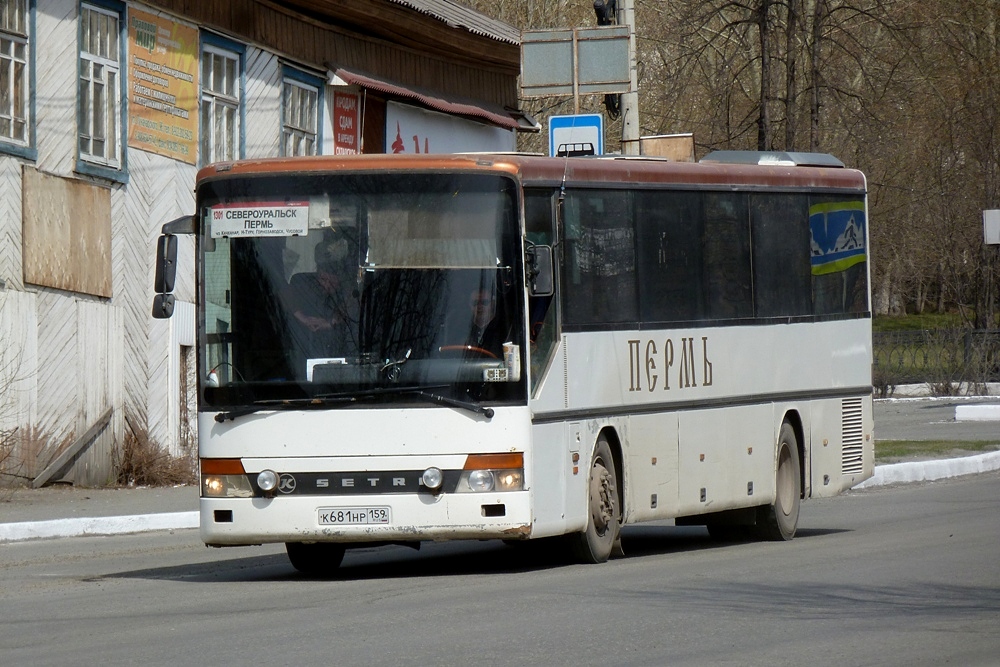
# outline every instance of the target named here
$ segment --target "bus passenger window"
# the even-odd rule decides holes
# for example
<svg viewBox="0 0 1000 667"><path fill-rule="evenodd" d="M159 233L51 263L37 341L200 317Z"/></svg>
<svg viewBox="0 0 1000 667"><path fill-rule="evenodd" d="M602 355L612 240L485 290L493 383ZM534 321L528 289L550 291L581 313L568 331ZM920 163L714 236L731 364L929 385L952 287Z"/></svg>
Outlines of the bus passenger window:
<svg viewBox="0 0 1000 667"><path fill-rule="evenodd" d="M709 193L704 196L702 243L706 318L719 320L754 317L751 286L749 222L747 207L747 194Z"/></svg>
<svg viewBox="0 0 1000 667"><path fill-rule="evenodd" d="M573 191L567 194L564 211L564 269L563 292L564 316L567 323L581 325L623 323L634 323L638 321L638 307L635 253L635 238L631 217L631 200L629 193L621 191L588 191Z"/></svg>
<svg viewBox="0 0 1000 667"><path fill-rule="evenodd" d="M810 248L810 234L808 220L808 201L805 195L783 193L751 194L750 204L753 245L754 290L755 316L759 318L806 316L812 314L811 280L809 260Z"/></svg>
<svg viewBox="0 0 1000 667"><path fill-rule="evenodd" d="M869 309L868 300L866 230L867 224L864 201L856 197L814 196L809 200L809 226L811 234L811 264L813 307L815 315L855 313L866 313Z"/></svg>
<svg viewBox="0 0 1000 667"><path fill-rule="evenodd" d="M702 293L701 210L699 194L687 192L671 192L641 191L636 193L637 257L639 273L643 278L639 282L639 291L641 318L643 322L677 322L696 321L704 317Z"/></svg>

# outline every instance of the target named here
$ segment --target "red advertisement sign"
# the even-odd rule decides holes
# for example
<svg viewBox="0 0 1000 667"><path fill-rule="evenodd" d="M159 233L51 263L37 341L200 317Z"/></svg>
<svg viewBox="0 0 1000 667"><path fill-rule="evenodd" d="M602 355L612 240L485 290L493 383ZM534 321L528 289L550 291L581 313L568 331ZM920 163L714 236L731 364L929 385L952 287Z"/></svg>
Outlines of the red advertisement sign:
<svg viewBox="0 0 1000 667"><path fill-rule="evenodd" d="M360 128L360 98L358 94L335 91L333 117L335 155L359 154L360 150L359 132Z"/></svg>

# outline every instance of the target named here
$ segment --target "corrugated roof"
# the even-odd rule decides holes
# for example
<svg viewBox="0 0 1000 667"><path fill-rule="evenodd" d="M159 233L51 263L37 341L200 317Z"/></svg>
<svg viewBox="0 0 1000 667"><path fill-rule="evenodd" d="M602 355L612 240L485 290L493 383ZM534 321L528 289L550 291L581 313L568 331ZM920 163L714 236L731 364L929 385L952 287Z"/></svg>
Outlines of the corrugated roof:
<svg viewBox="0 0 1000 667"><path fill-rule="evenodd" d="M387 0L393 3L404 6L437 19L453 27L462 28L479 35L515 45L520 45L520 31L510 24L491 18L468 7L449 0Z"/></svg>
<svg viewBox="0 0 1000 667"><path fill-rule="evenodd" d="M332 73L346 83L377 91L390 96L417 102L431 109L454 115L464 116L510 130L538 132L541 125L518 109L508 109L494 108L482 102L466 101L442 97L440 93L429 93L347 69L341 68Z"/></svg>

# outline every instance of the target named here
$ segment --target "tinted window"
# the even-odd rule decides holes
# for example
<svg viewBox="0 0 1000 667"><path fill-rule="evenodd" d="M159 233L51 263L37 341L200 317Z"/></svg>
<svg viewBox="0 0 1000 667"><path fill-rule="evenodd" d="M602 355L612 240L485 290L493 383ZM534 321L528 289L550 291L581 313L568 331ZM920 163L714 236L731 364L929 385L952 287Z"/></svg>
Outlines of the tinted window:
<svg viewBox="0 0 1000 667"><path fill-rule="evenodd" d="M702 279L703 266L702 237L704 228L700 195L695 193L646 191L636 193L636 208L638 232L638 259L640 280L640 303L642 320L648 322L693 321L704 318Z"/></svg>
<svg viewBox="0 0 1000 667"><path fill-rule="evenodd" d="M753 248L754 297L757 317L803 316L812 314L810 255L810 231L808 221L808 198L804 195L781 193L777 194L754 194L750 196L750 202Z"/></svg>
<svg viewBox="0 0 1000 667"><path fill-rule="evenodd" d="M563 261L564 318L567 323L579 325L625 323L638 321L638 313L635 265L635 241L631 216L629 193L621 191L569 191L565 199L563 215L564 230Z"/></svg>
<svg viewBox="0 0 1000 667"><path fill-rule="evenodd" d="M748 318L753 316L750 252L749 221L747 206L747 194L708 193L703 196L704 225L701 238L703 257L702 277L705 303L706 319Z"/></svg>
<svg viewBox="0 0 1000 667"><path fill-rule="evenodd" d="M568 194L564 210L563 278L566 323L573 325L686 322L840 314L868 311L864 201L857 197L819 196L791 193L758 193L655 191L636 190L631 193L616 191L575 191Z"/></svg>
<svg viewBox="0 0 1000 667"><path fill-rule="evenodd" d="M867 224L864 203L859 197L811 197L809 209L809 227L811 234L811 263L812 291L815 314L863 313L868 311L866 228Z"/></svg>

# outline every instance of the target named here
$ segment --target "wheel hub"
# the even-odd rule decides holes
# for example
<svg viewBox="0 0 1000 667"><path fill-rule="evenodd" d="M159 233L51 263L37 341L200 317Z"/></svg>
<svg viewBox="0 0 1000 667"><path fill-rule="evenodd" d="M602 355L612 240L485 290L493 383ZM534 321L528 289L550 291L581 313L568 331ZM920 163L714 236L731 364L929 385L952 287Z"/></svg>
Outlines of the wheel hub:
<svg viewBox="0 0 1000 667"><path fill-rule="evenodd" d="M611 523L615 515L616 492L613 477L601 461L597 461L594 467L594 473L591 478L591 482L592 516L595 528L600 532L604 532Z"/></svg>

